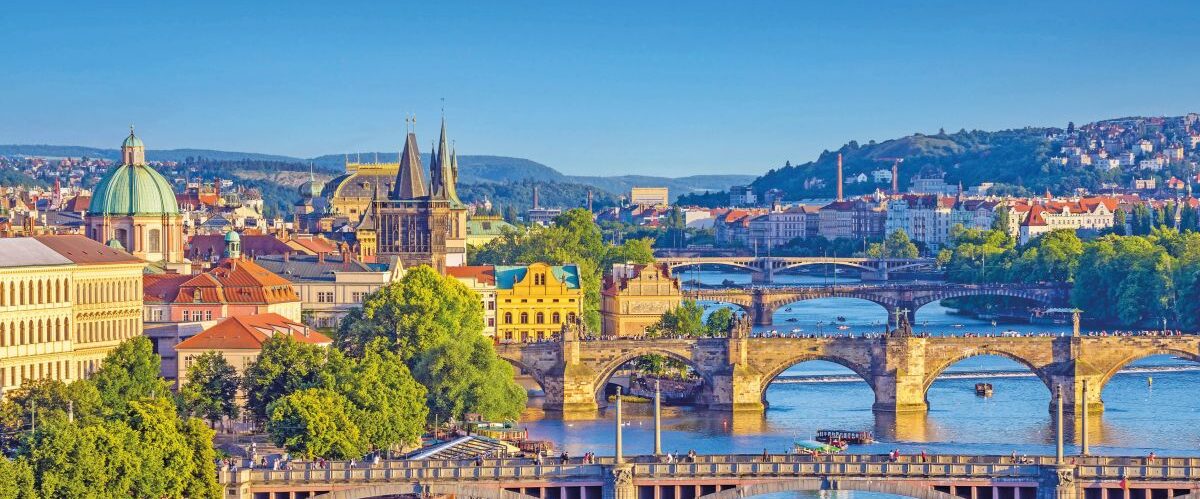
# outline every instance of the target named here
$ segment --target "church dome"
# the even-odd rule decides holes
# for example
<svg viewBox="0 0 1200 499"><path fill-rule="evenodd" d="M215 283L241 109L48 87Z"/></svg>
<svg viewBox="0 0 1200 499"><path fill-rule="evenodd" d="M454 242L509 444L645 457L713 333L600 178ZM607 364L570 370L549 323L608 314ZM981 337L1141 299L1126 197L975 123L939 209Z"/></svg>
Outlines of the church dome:
<svg viewBox="0 0 1200 499"><path fill-rule="evenodd" d="M141 139L134 135L132 129L131 130L130 134L123 142L121 147L145 147Z"/></svg>
<svg viewBox="0 0 1200 499"><path fill-rule="evenodd" d="M133 165L126 164L114 168L105 175L94 189L88 210L88 215L105 216L155 215L174 215L179 213L178 203L170 183L158 172L148 165L141 164ZM140 140L130 136L134 140L140 145Z"/></svg>

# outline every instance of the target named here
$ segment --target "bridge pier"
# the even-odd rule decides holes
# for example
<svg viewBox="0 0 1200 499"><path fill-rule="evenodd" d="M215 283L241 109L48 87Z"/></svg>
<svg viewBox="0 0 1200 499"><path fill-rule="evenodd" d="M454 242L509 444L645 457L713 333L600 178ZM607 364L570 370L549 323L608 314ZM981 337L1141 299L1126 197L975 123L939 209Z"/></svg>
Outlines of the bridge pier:
<svg viewBox="0 0 1200 499"><path fill-rule="evenodd" d="M872 409L877 412L892 413L926 413L929 407L926 398L925 382L927 373L924 353L927 339L908 336L889 336L882 341L882 352L873 352L874 363L872 367L873 387L876 399Z"/></svg>
<svg viewBox="0 0 1200 499"><path fill-rule="evenodd" d="M1076 467L1072 465L1044 465L1039 467L1039 473L1037 491L1036 495L1037 499L1080 499L1080 488L1075 475Z"/></svg>

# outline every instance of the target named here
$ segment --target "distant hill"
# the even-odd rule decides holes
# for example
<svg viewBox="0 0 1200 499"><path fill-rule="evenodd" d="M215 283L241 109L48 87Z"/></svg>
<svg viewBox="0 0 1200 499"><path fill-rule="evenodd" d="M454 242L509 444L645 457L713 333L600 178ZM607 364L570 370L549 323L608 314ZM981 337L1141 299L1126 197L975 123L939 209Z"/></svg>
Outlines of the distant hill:
<svg viewBox="0 0 1200 499"><path fill-rule="evenodd" d="M770 170L751 184L756 192L761 193L773 188L783 189L787 199L832 197L836 191L836 159L839 152L843 157L844 178L850 179L864 173L868 178L873 170L890 169L897 158L903 160L899 167L899 185L906 190L912 178L922 173L944 173L946 182L970 186L985 182L1001 184L1002 189L1021 190L1053 188L1057 191L1083 186L1080 172L1047 168L1051 143L1050 136L1062 130L1051 128L1024 128L999 131L963 131L933 135L918 134L885 141L860 144L853 140L835 151L823 151L815 161ZM890 183L875 183L869 177L865 183L846 183L845 190L848 195L866 194L879 189L890 189Z"/></svg>
<svg viewBox="0 0 1200 499"><path fill-rule="evenodd" d="M569 176L538 162L521 158L485 155L459 155L460 182L469 184L542 182L577 185L591 187L615 196L626 194L634 186L667 186L673 197L688 193L725 190L734 185L750 183L755 177L750 175L703 175L674 178L651 176ZM294 164L313 164L315 171L335 174L343 171L346 158L374 161L396 162L398 152L370 152L347 155L340 154L324 155L312 158L301 158L270 154L194 149L147 150L147 160L184 162L191 158L196 161L200 158L213 162L225 162L247 160L292 164L287 169L294 169ZM0 145L0 156L83 157L119 159L119 150L76 146L33 145ZM499 189L499 191L521 191L524 189ZM428 165L429 154L424 159Z"/></svg>

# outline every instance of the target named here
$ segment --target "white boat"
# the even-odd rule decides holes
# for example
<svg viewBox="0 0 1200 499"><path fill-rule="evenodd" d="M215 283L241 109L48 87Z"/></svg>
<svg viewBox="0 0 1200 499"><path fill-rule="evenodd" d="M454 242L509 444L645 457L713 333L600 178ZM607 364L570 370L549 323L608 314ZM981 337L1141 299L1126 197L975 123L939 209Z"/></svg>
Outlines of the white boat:
<svg viewBox="0 0 1200 499"><path fill-rule="evenodd" d="M803 332L801 328L794 328L790 331L793 333L799 333Z"/></svg>
<svg viewBox="0 0 1200 499"><path fill-rule="evenodd" d="M850 326L846 325L841 325L837 326L838 331L839 330L846 330L850 329Z"/></svg>

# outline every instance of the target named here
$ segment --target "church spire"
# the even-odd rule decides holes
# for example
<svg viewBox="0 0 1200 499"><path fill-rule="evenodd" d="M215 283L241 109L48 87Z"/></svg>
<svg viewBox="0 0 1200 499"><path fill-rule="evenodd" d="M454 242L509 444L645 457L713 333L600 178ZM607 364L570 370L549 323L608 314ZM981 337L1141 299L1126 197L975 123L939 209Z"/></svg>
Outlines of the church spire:
<svg viewBox="0 0 1200 499"><path fill-rule="evenodd" d="M390 198L400 200L420 198L427 196L422 165L414 131L410 130L407 134L404 147L400 155L398 172Z"/></svg>
<svg viewBox="0 0 1200 499"><path fill-rule="evenodd" d="M445 117L443 115L441 126L440 136L436 148L436 152L432 153L431 170L435 171L431 174L435 182L431 189L433 197L460 203L456 191L457 171L456 158L452 155L448 142Z"/></svg>

